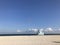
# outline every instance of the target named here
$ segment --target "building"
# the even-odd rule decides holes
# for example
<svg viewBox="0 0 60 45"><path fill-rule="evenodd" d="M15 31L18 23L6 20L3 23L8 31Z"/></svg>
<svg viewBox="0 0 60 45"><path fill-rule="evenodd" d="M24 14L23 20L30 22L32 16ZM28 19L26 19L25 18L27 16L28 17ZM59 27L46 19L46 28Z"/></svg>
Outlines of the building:
<svg viewBox="0 0 60 45"><path fill-rule="evenodd" d="M42 29L40 30L39 31L38 35L44 35L44 33Z"/></svg>

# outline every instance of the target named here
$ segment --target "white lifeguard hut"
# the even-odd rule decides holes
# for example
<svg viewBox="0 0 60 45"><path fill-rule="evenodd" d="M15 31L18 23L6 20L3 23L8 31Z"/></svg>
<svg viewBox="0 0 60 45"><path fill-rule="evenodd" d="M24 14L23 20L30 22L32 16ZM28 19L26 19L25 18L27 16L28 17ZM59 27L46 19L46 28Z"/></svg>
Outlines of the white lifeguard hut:
<svg viewBox="0 0 60 45"><path fill-rule="evenodd" d="M40 29L38 35L44 35L43 29Z"/></svg>

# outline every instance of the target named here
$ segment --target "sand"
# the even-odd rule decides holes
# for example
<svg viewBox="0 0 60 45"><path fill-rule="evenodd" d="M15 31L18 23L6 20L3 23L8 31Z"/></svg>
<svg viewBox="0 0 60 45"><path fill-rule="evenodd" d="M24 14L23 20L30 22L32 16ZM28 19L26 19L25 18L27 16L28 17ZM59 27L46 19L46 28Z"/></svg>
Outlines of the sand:
<svg viewBox="0 0 60 45"><path fill-rule="evenodd" d="M47 36L0 36L0 45L60 45L60 35L47 35L49 36L45 35Z"/></svg>

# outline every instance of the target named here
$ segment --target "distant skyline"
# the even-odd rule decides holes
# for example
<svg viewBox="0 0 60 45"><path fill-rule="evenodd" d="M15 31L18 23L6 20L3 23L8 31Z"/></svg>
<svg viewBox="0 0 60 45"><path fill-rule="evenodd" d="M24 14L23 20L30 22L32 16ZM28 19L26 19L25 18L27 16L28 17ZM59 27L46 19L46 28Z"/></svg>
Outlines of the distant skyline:
<svg viewBox="0 0 60 45"><path fill-rule="evenodd" d="M22 30L32 28L49 28L47 27L56 28L60 28L60 0L0 0L0 31L16 31L18 29Z"/></svg>

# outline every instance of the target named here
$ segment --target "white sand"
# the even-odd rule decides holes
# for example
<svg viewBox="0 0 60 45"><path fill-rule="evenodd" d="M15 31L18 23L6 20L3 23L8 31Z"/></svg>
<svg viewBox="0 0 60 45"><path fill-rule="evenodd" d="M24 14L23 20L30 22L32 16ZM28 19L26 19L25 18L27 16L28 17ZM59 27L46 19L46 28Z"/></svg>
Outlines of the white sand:
<svg viewBox="0 0 60 45"><path fill-rule="evenodd" d="M60 36L58 35L51 35L49 36L0 36L0 45L60 45L60 43L54 43L54 41L59 42L60 42Z"/></svg>

